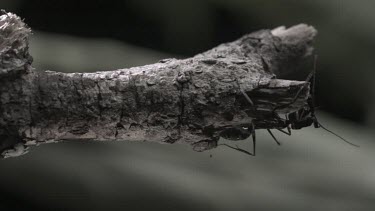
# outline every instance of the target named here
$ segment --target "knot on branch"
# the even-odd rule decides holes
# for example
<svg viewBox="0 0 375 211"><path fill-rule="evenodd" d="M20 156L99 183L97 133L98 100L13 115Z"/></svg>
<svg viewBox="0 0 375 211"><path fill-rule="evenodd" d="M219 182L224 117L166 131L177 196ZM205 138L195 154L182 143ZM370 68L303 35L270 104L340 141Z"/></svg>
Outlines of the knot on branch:
<svg viewBox="0 0 375 211"><path fill-rule="evenodd" d="M0 16L0 79L10 75L15 75L21 73L27 72L31 68L32 58L28 51L29 46L28 37L31 33L31 29L16 15L11 13L7 13L2 10L3 15Z"/></svg>

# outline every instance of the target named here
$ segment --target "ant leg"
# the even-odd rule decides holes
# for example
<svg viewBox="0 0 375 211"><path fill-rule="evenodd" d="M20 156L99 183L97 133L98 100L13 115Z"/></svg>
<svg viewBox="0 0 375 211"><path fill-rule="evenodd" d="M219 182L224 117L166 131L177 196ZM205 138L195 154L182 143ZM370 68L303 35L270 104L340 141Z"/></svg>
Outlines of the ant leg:
<svg viewBox="0 0 375 211"><path fill-rule="evenodd" d="M256 138L255 131L252 135L253 141L253 156L257 155L255 154L256 152L255 148L256 150Z"/></svg>
<svg viewBox="0 0 375 211"><path fill-rule="evenodd" d="M253 102L243 89L242 89L238 80L236 78L236 80L238 87L242 94L251 105L253 108L254 110L254 103Z"/></svg>
<svg viewBox="0 0 375 211"><path fill-rule="evenodd" d="M252 106L254 106L254 104L252 100L250 98L242 88L240 88L240 90L243 95L246 99L251 105Z"/></svg>
<svg viewBox="0 0 375 211"><path fill-rule="evenodd" d="M282 145L281 144L276 138L273 134L270 129L267 129L268 132L272 137L278 145Z"/></svg>
<svg viewBox="0 0 375 211"><path fill-rule="evenodd" d="M287 135L291 136L291 129L289 124L287 126L286 125L287 131L282 130L284 129L276 128L276 129L281 132ZM276 117L282 120L287 122L289 120L288 115L285 115L285 119L284 120L276 114Z"/></svg>
<svg viewBox="0 0 375 211"><path fill-rule="evenodd" d="M255 126L253 122L252 125L252 134L253 148L253 156L257 155L256 154L256 141Z"/></svg>
<svg viewBox="0 0 375 211"><path fill-rule="evenodd" d="M299 112L298 118L299 120L302 119L303 115L305 114L305 110L303 108L301 112ZM298 113L298 112L297 111L297 113Z"/></svg>
<svg viewBox="0 0 375 211"><path fill-rule="evenodd" d="M254 156L252 155L254 154L252 154L246 150L239 148L236 144L236 147L234 147L224 143L225 144L220 144L217 146L225 146L229 148L233 149L246 154Z"/></svg>
<svg viewBox="0 0 375 211"><path fill-rule="evenodd" d="M288 133L286 134L290 136L291 134L291 128L289 123L287 126ZM289 119L288 115L284 115L286 116L286 120L290 120Z"/></svg>
<svg viewBox="0 0 375 211"><path fill-rule="evenodd" d="M276 128L278 129L277 130L287 135L291 136L291 130L289 126L287 126L287 130L289 131L285 131L281 129Z"/></svg>

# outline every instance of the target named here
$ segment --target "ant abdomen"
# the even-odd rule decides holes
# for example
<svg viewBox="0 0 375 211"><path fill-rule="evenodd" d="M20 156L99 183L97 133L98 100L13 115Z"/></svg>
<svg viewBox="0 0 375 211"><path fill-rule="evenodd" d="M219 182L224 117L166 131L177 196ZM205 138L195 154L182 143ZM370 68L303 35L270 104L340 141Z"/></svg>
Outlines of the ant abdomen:
<svg viewBox="0 0 375 211"><path fill-rule="evenodd" d="M232 128L228 128L220 132L220 136L225 139L233 141L237 141L246 139L251 135L251 131L246 128L240 127L230 127Z"/></svg>

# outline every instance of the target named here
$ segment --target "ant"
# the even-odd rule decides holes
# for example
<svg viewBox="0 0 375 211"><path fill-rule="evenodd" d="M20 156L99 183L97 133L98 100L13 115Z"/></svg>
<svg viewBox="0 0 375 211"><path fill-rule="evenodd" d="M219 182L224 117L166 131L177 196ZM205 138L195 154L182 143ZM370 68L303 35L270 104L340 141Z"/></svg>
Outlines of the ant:
<svg viewBox="0 0 375 211"><path fill-rule="evenodd" d="M315 114L315 85L316 64L317 60L317 56L315 54L314 59L314 66L312 72L310 72L305 81L310 83L307 83L299 89L293 99L288 103L277 106L272 110L272 118L273 118L271 122L275 122L274 125L268 122L263 125L258 125L255 118L251 123L251 126L247 128L242 128L249 130L249 134L246 138L252 135L253 149L252 153L246 150L239 148L238 146L234 147L227 144L218 144L244 153L250 155L255 156L256 150L256 138L255 129L266 129L273 139L278 145L282 145L271 131L271 129L276 129L281 132L290 136L292 129L296 130L313 125L316 128L321 128L342 140L343 141L353 146L358 147L359 146L348 141L342 137L330 130L323 126L318 120ZM276 111L280 109L286 108L296 102L298 98L302 91L306 88L307 84L310 84L310 88L309 95L307 101L308 107L304 107L294 112L287 114L284 119L279 116ZM240 88L242 94L251 105L254 109L254 103L246 93ZM227 138L227 139L234 140L234 139ZM287 131L284 130L286 127Z"/></svg>

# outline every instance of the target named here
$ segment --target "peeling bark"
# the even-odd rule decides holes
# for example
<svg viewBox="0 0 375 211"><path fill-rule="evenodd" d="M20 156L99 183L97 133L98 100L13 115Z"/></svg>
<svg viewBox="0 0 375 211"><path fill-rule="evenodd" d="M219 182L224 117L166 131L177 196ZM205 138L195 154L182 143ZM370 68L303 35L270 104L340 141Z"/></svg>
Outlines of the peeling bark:
<svg viewBox="0 0 375 211"><path fill-rule="evenodd" d="M249 34L233 42L224 44L191 58L181 60L173 59L166 59L150 65L112 71L91 73L64 73L49 71L34 71L31 66L32 59L28 52L28 36L31 30L16 16L8 12L0 18L0 152L5 150L2 155L6 157L20 155L25 149L24 145L34 145L65 140L110 140L151 141L163 143L186 143L192 145L197 152L217 147L217 141L223 131L233 128L247 127L253 122L256 128L282 128L274 114L273 108L291 102L298 90L303 89L296 101L283 109L277 110L277 114L286 114L307 106L307 98L309 94L309 87L307 82L280 79L301 70L295 67L300 67L311 55L313 50L312 43L316 31L313 27L302 24L287 29L279 28L272 30L264 30ZM251 103L246 98L243 91L250 97Z"/></svg>

